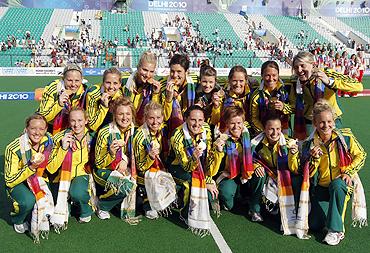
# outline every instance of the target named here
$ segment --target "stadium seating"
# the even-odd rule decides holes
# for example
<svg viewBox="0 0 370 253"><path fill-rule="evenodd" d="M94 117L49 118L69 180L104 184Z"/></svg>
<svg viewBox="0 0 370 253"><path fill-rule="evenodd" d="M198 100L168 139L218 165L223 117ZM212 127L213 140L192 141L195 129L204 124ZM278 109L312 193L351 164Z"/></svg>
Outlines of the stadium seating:
<svg viewBox="0 0 370 253"><path fill-rule="evenodd" d="M5 39L7 35L13 35L18 38L23 38L26 31L31 31L31 37L34 37L37 42L39 40L44 30L47 23L48 23L53 12L53 9L40 9L18 8L9 8L5 14L0 21L0 37Z"/></svg>
<svg viewBox="0 0 370 253"><path fill-rule="evenodd" d="M91 23L90 38L93 39L98 39L99 36L101 36L101 21L96 19L95 18L98 12L100 12L100 10L83 10L81 14L81 19L85 20L87 23Z"/></svg>
<svg viewBox="0 0 370 253"><path fill-rule="evenodd" d="M342 17L338 19L340 20L351 27L361 32L367 36L368 37L370 37L370 17L368 16L362 16L358 17Z"/></svg>
<svg viewBox="0 0 370 253"><path fill-rule="evenodd" d="M5 41L8 35L13 35L17 38L23 39L27 30L31 33L31 38L33 38L38 42L42 35L46 25L48 23L53 12L53 9L40 9L18 8L9 8L1 19L0 22L0 38ZM1 56L0 65L3 66L14 66L15 62L19 60L23 60L29 62L31 58L31 50L24 50L21 48L13 48L5 52L1 52L2 58Z"/></svg>
<svg viewBox="0 0 370 253"><path fill-rule="evenodd" d="M112 13L104 10L103 15L103 19L101 25L101 34L102 38L113 41L117 38L119 42L118 45L126 45L128 37L132 40L138 34L140 38L145 38L144 25L144 21L143 16L141 12L130 12L124 15L116 13ZM125 25L129 25L129 31L124 31Z"/></svg>
<svg viewBox="0 0 370 253"><path fill-rule="evenodd" d="M217 36L222 40L228 40L230 39L234 46L237 41L242 46L243 42L237 35L229 24L226 18L222 14L218 13L188 13L186 14L190 19L193 24L195 24L199 20L200 25L199 29L203 38L207 37L209 41L213 42L216 41ZM244 50L233 50L232 54L233 58L225 54L221 54L221 56L216 56L212 53L207 53L208 57L215 62L215 67L223 67L227 65L229 67L238 64L248 67L251 65L253 67L260 67L262 63L258 58L253 58L254 55L252 51ZM218 36L214 33L217 28L218 30Z"/></svg>
<svg viewBox="0 0 370 253"><path fill-rule="evenodd" d="M317 39L322 43L328 43L328 40L320 34L315 31L310 25L299 17L283 16L264 16L277 28L296 46L303 44L301 43L307 44ZM304 38L303 40L298 37L298 35L301 30L303 30L306 38L306 34L308 39Z"/></svg>
<svg viewBox="0 0 370 253"><path fill-rule="evenodd" d="M46 43L47 42L50 41L53 33L56 27L61 27L69 24L72 18L73 14L73 10L71 9L55 9L52 14L49 22L46 26L43 32L42 37Z"/></svg>

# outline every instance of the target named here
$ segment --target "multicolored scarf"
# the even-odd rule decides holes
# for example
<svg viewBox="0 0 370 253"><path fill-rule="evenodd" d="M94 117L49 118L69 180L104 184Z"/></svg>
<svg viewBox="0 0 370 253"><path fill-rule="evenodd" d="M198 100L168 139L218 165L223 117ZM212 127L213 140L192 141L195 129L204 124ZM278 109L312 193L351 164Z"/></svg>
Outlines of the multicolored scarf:
<svg viewBox="0 0 370 253"><path fill-rule="evenodd" d="M160 157L156 157L154 162L152 166L145 173L145 187L147 194L148 199L152 210L157 211L160 215L165 216L172 212L170 208L172 204L176 204L176 184L173 179L170 173L166 172L163 164ZM146 122L142 127L144 138L144 144L148 153L152 147L152 140L150 132Z"/></svg>
<svg viewBox="0 0 370 253"><path fill-rule="evenodd" d="M266 117L267 115L270 111L269 104L272 96L264 92L264 80L261 81L259 88L259 95L258 102L259 114L259 118L260 120ZM280 88L275 91L277 100L281 101L285 104L288 100L288 94L284 89L284 84L283 82L280 78L279 81L282 85ZM285 129L284 130L289 128L288 121L289 118L285 115L282 114L281 117L282 129Z"/></svg>
<svg viewBox="0 0 370 253"><path fill-rule="evenodd" d="M69 112L72 108L72 104L70 102L66 102L68 103L65 103L62 110L55 118L53 124L53 135L63 130L68 127L68 120ZM61 79L57 84L56 91L57 89L57 94L59 95L65 91L66 90L63 79L62 81ZM85 90L82 95L82 98L80 97L77 107L82 108L84 108L86 96L87 92ZM77 98L77 94L73 94L73 95L72 99Z"/></svg>
<svg viewBox="0 0 370 253"><path fill-rule="evenodd" d="M136 186L137 188L136 179L136 166L134 154L133 149L133 139L135 131L134 123L132 123L129 133L126 134L125 141L126 145L125 149L121 148L117 151L115 160L110 164L112 171L108 178L105 186L105 190L112 189L116 194L123 193L125 196L121 204L121 218L131 225L135 225L138 224L139 220L136 216ZM121 133L115 122L109 123L109 131L112 141L116 139L121 139ZM127 168L128 170L126 175L122 175L121 173L117 171L117 167L125 156L128 161ZM124 150L127 150L128 155L129 159L127 157L125 153L124 155Z"/></svg>
<svg viewBox="0 0 370 253"><path fill-rule="evenodd" d="M236 177L237 175L241 174L241 181L244 185L251 177L254 172L253 165L252 151L251 142L248 129L244 125L241 138L243 150L243 155L242 162L240 161L239 154L235 142L231 138L229 132L225 133L230 136L226 142L225 149L228 161L228 166L229 166L228 170L224 170L219 176L216 180L217 186L223 179L227 178L232 179ZM216 126L215 130L215 134L219 136L219 130Z"/></svg>
<svg viewBox="0 0 370 253"><path fill-rule="evenodd" d="M188 220L187 223L191 231L198 236L203 237L210 233L210 215L208 201L208 195L206 186L205 177L203 169L205 165L200 161L198 161L198 166L192 173L191 190L189 204ZM191 158L193 154L195 149L192 137L191 138L186 122L183 125L184 138L184 142L186 150L187 155ZM205 129L203 129L201 142L206 144L207 142ZM206 157L206 153L207 149L205 149L201 157Z"/></svg>
<svg viewBox="0 0 370 253"><path fill-rule="evenodd" d="M59 183L59 188L57 198L57 203L55 207L55 211L53 216L51 218L51 222L53 226L56 233L60 234L61 230L66 230L68 225L69 210L67 201L68 199L70 185L72 176L71 177L72 166L73 152L76 151L77 147L69 147L67 153L64 158L61 168L60 178Z"/></svg>
<svg viewBox="0 0 370 253"><path fill-rule="evenodd" d="M291 174L288 164L288 150L285 137L282 133L279 140L277 164L277 175L278 195L278 199L281 218L282 226L285 235L289 235L296 234L299 239L309 239L308 232L308 203L309 199L308 192L309 184L308 171L304 172L304 176L301 189L300 204L297 214L295 207L295 201L292 187ZM256 136L252 141L253 151L257 146L265 137L265 133L264 132ZM256 162L262 165L266 170L271 170L255 152L254 154ZM269 175L271 178L270 171Z"/></svg>
<svg viewBox="0 0 370 253"><path fill-rule="evenodd" d="M136 110L136 122L139 126L143 124L144 122L144 109L146 105L147 104L152 100L153 92L153 88L151 84L144 84L142 92L143 93L143 97L137 109ZM126 84L125 95L131 98L132 94L138 94L136 82L135 84L135 78L137 74L137 70L130 75Z"/></svg>
<svg viewBox="0 0 370 253"><path fill-rule="evenodd" d="M172 136L174 130L182 124L184 123L184 120L182 114L182 109L179 102L177 98L174 97L172 103L172 109L170 117L168 121L168 126L169 136ZM187 109L188 108L193 105L194 105L196 93L196 87L191 78L191 77L187 76L186 79L187 84L186 85L186 89L185 89L177 96L181 98L183 93L186 92L187 105Z"/></svg>
<svg viewBox="0 0 370 253"><path fill-rule="evenodd" d="M66 230L68 226L69 210L68 205L68 201L69 191L71 183L72 177L72 171L73 155L78 149L77 145L75 140L68 149L63 161L61 168L57 201L54 214L51 218L51 222L54 227L55 233L60 234L61 230ZM96 196L95 184L91 180L92 176L90 172L89 177L90 201L93 210L96 210L97 199ZM87 147L88 151L90 150L91 140L87 131L81 141L81 149ZM70 132L70 129L68 129L64 132L66 133ZM87 163L84 168L89 167Z"/></svg>
<svg viewBox="0 0 370 253"><path fill-rule="evenodd" d="M48 163L48 161L53 145L52 138L47 135L48 139L46 142L39 144L44 148L43 150L44 160L39 166L36 173L31 176L27 178L27 183L30 189L35 196L36 202L32 211L31 226L31 235L35 243L40 243L40 237L47 240L49 232L49 221L48 217L52 215L54 211L54 204L53 200L52 195L47 185L42 177L44 171ZM25 132L20 138L20 148L22 160L23 164L31 164L32 154L30 143L29 135Z"/></svg>
<svg viewBox="0 0 370 253"><path fill-rule="evenodd" d="M226 150L226 154L229 162L229 169L228 174L229 172L228 179L232 179L241 174L241 178L245 181L251 178L254 171L253 166L252 154L251 149L251 142L249 133L248 129L244 125L243 130L241 135L241 139L243 151L242 159L240 159L239 154L234 141L229 137L227 141L225 146Z"/></svg>
<svg viewBox="0 0 370 253"><path fill-rule="evenodd" d="M296 83L296 104L295 111L294 132L294 138L297 138L298 140L302 140L306 139L307 135L305 119L304 114L304 97L303 99L304 94L303 93L304 87L301 83L299 79L298 79ZM315 79L314 82L314 103L319 100L319 99L324 97L325 87L325 85L320 81ZM306 88L311 89L311 86ZM311 85L311 80L310 83L307 85Z"/></svg>

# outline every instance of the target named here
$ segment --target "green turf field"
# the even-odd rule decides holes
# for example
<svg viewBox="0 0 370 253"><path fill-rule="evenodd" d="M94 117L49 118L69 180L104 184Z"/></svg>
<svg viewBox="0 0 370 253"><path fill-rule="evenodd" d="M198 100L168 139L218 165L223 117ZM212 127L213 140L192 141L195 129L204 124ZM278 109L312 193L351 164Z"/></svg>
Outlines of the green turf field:
<svg viewBox="0 0 370 253"><path fill-rule="evenodd" d="M110 220L102 221L94 216L90 224L78 224L74 218L70 218L68 230L59 235L51 232L48 240L42 240L40 245L35 245L27 235L16 234L9 222L9 214L10 206L5 194L3 173L4 155L5 146L23 131L25 117L36 110L38 103L34 101L0 101L0 137L0 231L0 252L120 252L218 252L218 248L211 235L202 239L191 234L176 218L161 218L155 221L145 219L137 226L130 226L113 215ZM332 247L321 243L324 234L314 234L310 240L302 241L293 236L282 236L279 230L278 219L271 217L265 217L265 222L261 224L252 223L246 217L246 209L241 206L236 213L232 213L223 211L221 218L213 218L223 236L233 252L365 252L370 252L370 228L366 227L362 229L350 227L350 212L348 208L346 223L346 238L338 247ZM370 152L369 116L370 102L370 97L359 97L357 98L341 98L340 101L344 114L343 124L351 128L367 152ZM44 86L54 79L49 77L0 77L0 91L32 91L36 88ZM369 161L360 174L368 199L366 204L370 205L370 183ZM366 77L364 84L365 88L370 88L370 77ZM93 83L100 81L100 77L93 77L88 79Z"/></svg>

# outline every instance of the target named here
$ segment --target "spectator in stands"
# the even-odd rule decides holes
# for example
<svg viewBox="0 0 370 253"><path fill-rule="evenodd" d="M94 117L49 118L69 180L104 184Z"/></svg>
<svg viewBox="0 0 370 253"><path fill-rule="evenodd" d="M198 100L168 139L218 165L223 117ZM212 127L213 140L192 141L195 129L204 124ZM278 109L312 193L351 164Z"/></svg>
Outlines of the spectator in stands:
<svg viewBox="0 0 370 253"><path fill-rule="evenodd" d="M285 86L279 76L279 67L277 63L273 61L267 61L262 64L261 71L262 80L259 88L254 91L251 97L250 106L251 124L253 128L254 134L258 134L263 132L264 128L262 124L262 120L269 114L274 113L280 116L281 125L283 133L288 134L290 114L292 113L292 108L289 102L289 96Z"/></svg>
<svg viewBox="0 0 370 253"><path fill-rule="evenodd" d="M88 125L90 129L97 132L100 127L104 126L112 121L112 115L109 111L109 107L110 103L122 95L121 86L121 72L116 68L113 67L104 71L102 84L97 84L89 88L86 97L87 112L89 121L88 120Z"/></svg>
<svg viewBox="0 0 370 253"><path fill-rule="evenodd" d="M5 165L4 169L6 189L13 206L10 216L14 229L18 233L24 233L31 229L31 235L37 240L42 233L48 233L49 229L49 224L47 216L53 214L53 199L47 184L47 176L44 174L53 145L52 136L47 131L47 123L45 118L38 114L33 114L26 119L25 129L24 133L13 141L6 147L5 154ZM41 223L31 222L31 228L29 226L29 219L26 218L33 212L33 220L43 219ZM45 225L42 227L38 226L41 224Z"/></svg>
<svg viewBox="0 0 370 253"><path fill-rule="evenodd" d="M355 225L363 226L366 221L366 202L361 182L357 172L364 166L366 154L362 147L348 128L344 129L338 129L335 125L335 118L337 114L328 101L321 99L313 106L313 123L316 129L312 132L310 136L303 144L302 151L303 157L301 161L309 172L309 176L313 179L313 184L310 185L311 201L311 211L309 217L310 230L320 230L324 228L328 231L324 239L325 242L330 245L338 245L344 238L344 219L348 202L353 191L352 217Z"/></svg>
<svg viewBox="0 0 370 253"><path fill-rule="evenodd" d="M340 117L342 113L337 103L336 96L336 90L339 89L346 91L358 92L362 91L363 87L361 83L356 80L338 73L333 70L327 69L318 69L315 65L314 58L312 54L308 52L300 52L293 58L293 69L297 79L292 81L294 85L291 85L290 98L291 104L295 106L295 113L294 136L300 140L305 139L312 128L312 109L314 104L321 98L325 98L334 109L336 118L336 126L340 128L341 126L341 121Z"/></svg>
<svg viewBox="0 0 370 253"><path fill-rule="evenodd" d="M70 110L74 107L84 108L85 104L85 92L88 85L86 80L83 79L82 74L82 70L76 65L69 65L63 69L63 78L55 80L45 87L38 110L38 113L45 117L49 125L49 130L54 134L65 129L68 124L68 115Z"/></svg>

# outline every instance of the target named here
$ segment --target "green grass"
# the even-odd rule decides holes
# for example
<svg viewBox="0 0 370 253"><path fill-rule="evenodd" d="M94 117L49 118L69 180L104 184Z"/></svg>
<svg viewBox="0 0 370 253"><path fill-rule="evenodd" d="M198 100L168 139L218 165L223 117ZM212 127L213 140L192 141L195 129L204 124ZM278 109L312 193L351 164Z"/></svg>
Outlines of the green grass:
<svg viewBox="0 0 370 253"><path fill-rule="evenodd" d="M34 101L0 101L0 134L0 171L1 175L0 180L0 242L1 252L90 252L150 252L218 252L217 247L211 236L201 239L193 235L175 220L162 218L155 221L145 219L137 226L131 226L115 217L107 221L102 221L94 216L90 224L78 224L75 218L70 218L68 230L59 235L51 232L48 240L43 240L40 245L33 244L31 238L25 235L16 234L9 222L9 214L10 206L5 194L3 174L4 154L5 146L23 131L25 117L36 110L38 103ZM323 234L313 234L312 240L302 241L293 236L282 236L279 230L278 220L267 216L264 224L256 224L249 221L245 216L246 210L242 208L240 213L223 212L220 218L213 218L233 252L357 252L369 252L370 228L350 228L350 210L348 209L346 220L346 238L338 247L332 247L322 244ZM370 123L369 117L370 97L360 97L358 98L341 98L340 102L344 113L344 125L351 128L366 150L370 151L370 135L368 131ZM38 87L42 87L53 79L49 77L0 77L0 91L31 91ZM360 173L366 195L370 200L370 174L367 163ZM370 78L366 77L364 86L370 89ZM88 78L94 83L100 81L100 77ZM366 204L370 205L369 199Z"/></svg>

